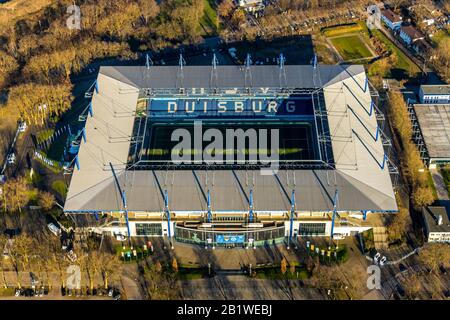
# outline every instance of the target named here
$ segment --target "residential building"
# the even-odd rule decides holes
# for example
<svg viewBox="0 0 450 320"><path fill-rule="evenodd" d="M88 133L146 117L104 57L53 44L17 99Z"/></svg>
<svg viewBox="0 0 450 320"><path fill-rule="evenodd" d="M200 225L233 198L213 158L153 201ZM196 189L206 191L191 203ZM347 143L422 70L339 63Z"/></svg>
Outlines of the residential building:
<svg viewBox="0 0 450 320"><path fill-rule="evenodd" d="M416 41L420 39L424 39L425 37L424 35L411 25L407 25L409 26L401 26L400 29L400 38L409 46L413 44Z"/></svg>
<svg viewBox="0 0 450 320"><path fill-rule="evenodd" d="M450 85L446 84L441 85L420 85L419 96L420 102L423 104L450 104Z"/></svg>
<svg viewBox="0 0 450 320"><path fill-rule="evenodd" d="M441 206L431 206L423 208L422 213L424 218L425 226L425 230L427 242L437 242L450 243L450 227L449 216L448 212L445 207Z"/></svg>
<svg viewBox="0 0 450 320"><path fill-rule="evenodd" d="M388 9L383 9L385 10L381 10L381 18L386 25L392 30L396 30L400 28L403 22L402 17L394 13L392 10Z"/></svg>

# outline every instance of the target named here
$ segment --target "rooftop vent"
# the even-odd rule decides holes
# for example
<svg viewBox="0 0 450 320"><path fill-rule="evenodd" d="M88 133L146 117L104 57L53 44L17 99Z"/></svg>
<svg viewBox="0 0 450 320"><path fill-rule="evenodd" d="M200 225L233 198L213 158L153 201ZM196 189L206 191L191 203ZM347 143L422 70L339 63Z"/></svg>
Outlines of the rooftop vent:
<svg viewBox="0 0 450 320"><path fill-rule="evenodd" d="M438 219L438 223L437 221L438 225L442 225L443 224L443 220L442 215L439 215Z"/></svg>

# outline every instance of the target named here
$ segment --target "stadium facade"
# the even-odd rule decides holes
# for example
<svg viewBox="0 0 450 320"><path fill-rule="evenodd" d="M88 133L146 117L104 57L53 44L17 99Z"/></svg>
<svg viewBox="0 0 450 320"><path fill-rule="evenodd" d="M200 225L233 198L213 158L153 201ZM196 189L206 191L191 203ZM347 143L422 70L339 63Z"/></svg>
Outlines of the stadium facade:
<svg viewBox="0 0 450 320"><path fill-rule="evenodd" d="M363 65L328 65L228 66L181 66L132 67L128 66L102 67L95 84L78 154L73 160L75 164L64 209L66 214L99 214L111 216L115 221L102 227L100 231L132 236L162 236L182 242L221 246L260 245L303 236L344 236L372 228L368 214L397 212L397 207L391 178L390 161L384 149L383 134L378 124L379 116ZM166 151L174 146L168 135L176 128L193 129L199 121L205 128L245 128L280 129L280 149L285 153L276 160L277 169L261 175L264 164L247 160L218 163L201 160L190 163L173 162Z"/></svg>

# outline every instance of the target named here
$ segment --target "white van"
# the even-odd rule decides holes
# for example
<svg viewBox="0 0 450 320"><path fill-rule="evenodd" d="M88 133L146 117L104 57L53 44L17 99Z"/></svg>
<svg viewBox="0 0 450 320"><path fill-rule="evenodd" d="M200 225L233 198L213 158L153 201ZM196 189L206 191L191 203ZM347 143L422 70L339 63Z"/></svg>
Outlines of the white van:
<svg viewBox="0 0 450 320"><path fill-rule="evenodd" d="M47 226L50 231L51 232L56 236L60 236L61 232L61 229L54 224L53 223L49 223Z"/></svg>

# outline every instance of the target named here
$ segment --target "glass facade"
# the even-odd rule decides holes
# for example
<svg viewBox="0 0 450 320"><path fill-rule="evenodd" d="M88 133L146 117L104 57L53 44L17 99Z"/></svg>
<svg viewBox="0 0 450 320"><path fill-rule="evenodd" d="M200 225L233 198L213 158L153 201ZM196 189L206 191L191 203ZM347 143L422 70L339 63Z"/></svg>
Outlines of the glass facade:
<svg viewBox="0 0 450 320"><path fill-rule="evenodd" d="M162 236L162 228L161 224L157 223L136 223L136 235L139 236Z"/></svg>
<svg viewBox="0 0 450 320"><path fill-rule="evenodd" d="M326 225L325 223L300 223L299 226L299 234L302 236L321 236L325 235L325 231Z"/></svg>
<svg viewBox="0 0 450 320"><path fill-rule="evenodd" d="M187 243L202 244L212 243L220 245L226 245L225 241L222 241L221 239L234 237L240 241L234 241L237 243L247 243L249 239L253 239L255 245L264 245L265 242L270 242L275 240L284 238L285 230L285 226L275 227L265 229L253 230L232 231L229 232L216 230L211 230L193 229L177 226L175 226L175 239L178 241Z"/></svg>

